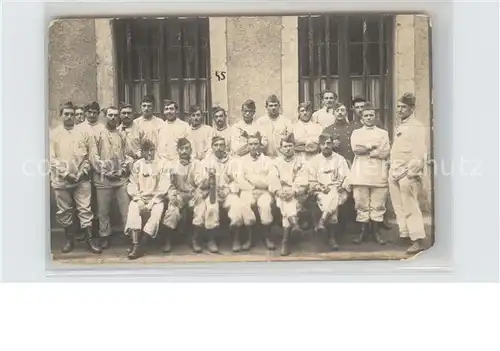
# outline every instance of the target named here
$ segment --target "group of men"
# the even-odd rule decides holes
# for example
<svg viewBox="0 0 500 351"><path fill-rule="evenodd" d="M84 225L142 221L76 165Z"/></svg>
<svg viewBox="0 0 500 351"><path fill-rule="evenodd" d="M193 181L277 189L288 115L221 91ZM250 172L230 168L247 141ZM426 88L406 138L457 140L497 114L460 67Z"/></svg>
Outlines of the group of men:
<svg viewBox="0 0 500 351"><path fill-rule="evenodd" d="M348 121L346 106L338 101L335 92L325 91L322 98L323 108L313 113L311 102L298 104L298 120L287 119L280 112L280 100L272 94L265 103L267 114L255 119L256 105L253 100L244 101L241 109L242 119L233 125L229 125L226 110L216 106L212 111L213 127L205 124L202 109L197 106L190 107L188 121L180 120L176 101L165 100L163 106L164 120L153 115L155 100L149 95L141 100L141 116L133 119L133 106L127 104L103 109L105 124L99 121L100 106L95 102L83 107L75 106L70 102L61 107L62 124L51 131L51 182L57 205L56 219L64 227L66 240L62 250L66 254L74 249L74 211L90 252L99 253L111 246L110 208L113 201L117 203L125 230L132 243L127 255L132 260L144 255L144 240L161 236L163 240L163 252L170 252L172 236L183 218L190 218L192 230L191 244L194 252L201 253L204 239L210 252L218 253L217 236L221 228L221 212L227 212L233 252L251 249L257 221L270 251L276 248L271 236L271 227L276 219L274 208L279 209L283 230L281 255L290 255L289 237L301 233L300 217L312 213L315 233L327 234L331 250L338 250L337 237L343 230L339 225L339 207L353 199L357 222L361 223L361 231L353 242L360 243L371 237L380 244L386 243L378 232L383 223L389 191L398 223L400 236L412 240L409 253L424 250L425 231L417 197L424 164L425 134L422 126L413 116L415 97L407 93L398 100L398 114L401 122L391 149L387 131L379 127L375 107L361 98L355 98L352 105L355 115L354 121ZM93 213L97 213L99 241L92 237Z"/></svg>

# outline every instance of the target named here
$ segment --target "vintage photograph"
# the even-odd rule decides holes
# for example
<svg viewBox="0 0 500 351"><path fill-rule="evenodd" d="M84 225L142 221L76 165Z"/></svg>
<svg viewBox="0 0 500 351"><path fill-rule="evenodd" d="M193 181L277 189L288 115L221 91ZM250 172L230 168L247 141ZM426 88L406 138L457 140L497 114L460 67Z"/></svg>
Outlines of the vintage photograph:
<svg viewBox="0 0 500 351"><path fill-rule="evenodd" d="M418 14L372 13L325 13L294 16L260 16L79 18L61 18L50 22L48 43L49 103L47 124L50 195L50 248L53 262L64 264L164 263L341 260L403 260L429 249L434 245L433 191L431 25L430 17Z"/></svg>

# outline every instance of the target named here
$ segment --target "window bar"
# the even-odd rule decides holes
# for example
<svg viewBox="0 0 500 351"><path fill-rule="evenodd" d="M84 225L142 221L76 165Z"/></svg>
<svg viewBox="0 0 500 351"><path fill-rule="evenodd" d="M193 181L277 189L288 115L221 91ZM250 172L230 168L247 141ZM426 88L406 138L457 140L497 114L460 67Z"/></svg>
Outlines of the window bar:
<svg viewBox="0 0 500 351"><path fill-rule="evenodd" d="M211 110L212 105L211 92L211 77L210 54L210 43L209 32L209 28L205 28L209 26L209 22L207 18L203 18L204 24L203 28L208 30L202 30L203 35L207 35L206 36L205 57L203 58L206 62L205 82L206 82L205 94L205 98L206 104ZM212 126L212 118L211 114L209 114L207 123ZM229 106L221 106L227 110Z"/></svg>
<svg viewBox="0 0 500 351"><path fill-rule="evenodd" d="M159 36L159 54L158 63L159 85L159 100L157 104L159 107L160 112L160 116L164 119L163 99L165 98L166 78L165 66L163 63L165 56L165 21L166 20L162 19L157 22L158 24L157 28Z"/></svg>
<svg viewBox="0 0 500 351"><path fill-rule="evenodd" d="M383 15L379 17L379 39L378 37L379 45L379 98L379 118L385 128L387 128L386 122L386 115L385 86L385 82L386 68L384 62L384 43L385 39L384 32L384 21L387 16Z"/></svg>
<svg viewBox="0 0 500 351"><path fill-rule="evenodd" d="M349 52L350 46L348 29L349 27L349 20L348 16L342 16L339 25L339 51L338 49L339 57L339 65L338 69L339 75L339 91L338 93L340 101L346 104L346 107L350 106L351 88L350 74L349 59Z"/></svg>
<svg viewBox="0 0 500 351"><path fill-rule="evenodd" d="M194 32L194 47L195 59L195 66L194 70L195 80L195 85L194 85L196 97L196 105L200 105L200 107L208 112L209 106L201 106L201 96L200 79L200 75L199 64L200 66L199 57L201 52L200 47L199 39L200 33L200 28L199 23L200 21L198 17L196 17L193 22ZM189 88L192 89L192 83Z"/></svg>
<svg viewBox="0 0 500 351"><path fill-rule="evenodd" d="M309 77L308 75L309 81L309 101L313 102L313 104L315 100L314 97L314 72L315 74L313 58L314 52L314 45L313 20L312 16L308 16L308 33L309 55Z"/></svg>
<svg viewBox="0 0 500 351"><path fill-rule="evenodd" d="M184 92L184 42L183 29L181 21L179 18L175 18L175 25L176 23L175 29L180 40L180 44L179 51L180 49L179 61L180 59L179 66L178 82L179 96L179 109L181 119L185 120Z"/></svg>
<svg viewBox="0 0 500 351"><path fill-rule="evenodd" d="M165 82L164 93L162 99L167 99L165 98L171 99L173 98L172 93L172 80L170 76L170 70L167 66L168 59L168 55L172 49L171 47L172 43L169 42L169 33L172 29L171 20L168 18L166 18L163 23L164 23L162 32L164 37L163 46L163 55L160 55L160 64L164 69L164 78ZM180 101L175 101L178 103Z"/></svg>
<svg viewBox="0 0 500 351"><path fill-rule="evenodd" d="M326 68L325 66L326 70L325 76L326 74L326 90L332 89L331 84L331 69L330 64L331 66L330 41L330 26L331 16L326 14L325 19L325 40Z"/></svg>
<svg viewBox="0 0 500 351"><path fill-rule="evenodd" d="M316 44L318 49L318 71L319 85L319 89L318 93L322 92L321 85L322 77L323 73L322 64L322 42L324 38L322 33L318 30L314 32L316 32L317 42ZM319 25L322 18L320 16L317 20L317 22Z"/></svg>
<svg viewBox="0 0 500 351"><path fill-rule="evenodd" d="M146 94L153 94L152 83L152 72L151 61L150 56L152 47L150 26L148 20L143 19L141 22L141 30L143 37L143 43L146 43L143 47L141 58L143 60L142 67L144 70L143 74L143 78L145 82L146 90ZM155 104L157 108L159 104Z"/></svg>
<svg viewBox="0 0 500 351"><path fill-rule="evenodd" d="M303 44L300 39L299 42L299 48L298 52L299 56L298 74L299 78L299 102L307 100L307 99L304 95L303 76L304 78L303 65L304 60L303 47L304 49ZM302 24L304 23L303 21L303 17L299 17L298 19L299 35L301 35L303 28Z"/></svg>
<svg viewBox="0 0 500 351"><path fill-rule="evenodd" d="M127 86L128 93L126 98L124 97L125 102L129 104L134 104L133 97L133 76L132 65L134 64L132 60L132 34L131 25L130 21L126 21L126 52L128 65L127 66L127 79L123 81L126 82Z"/></svg>
<svg viewBox="0 0 500 351"><path fill-rule="evenodd" d="M367 23L366 19L363 19L362 27L363 33L363 45L362 49L363 53L363 75L362 80L363 92L364 98L371 102L372 97L370 96L369 81L369 77L370 71L369 73L368 53L369 43L368 45L369 40L368 33Z"/></svg>

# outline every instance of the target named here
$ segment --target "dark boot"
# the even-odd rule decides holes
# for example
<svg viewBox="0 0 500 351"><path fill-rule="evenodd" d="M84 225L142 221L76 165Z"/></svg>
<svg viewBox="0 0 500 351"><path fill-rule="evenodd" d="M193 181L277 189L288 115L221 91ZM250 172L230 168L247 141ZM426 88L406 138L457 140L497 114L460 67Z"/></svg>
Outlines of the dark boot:
<svg viewBox="0 0 500 351"><path fill-rule="evenodd" d="M232 251L235 252L239 252L242 250L242 246L240 240L240 228L236 227L230 227L230 230L233 238Z"/></svg>
<svg viewBox="0 0 500 351"><path fill-rule="evenodd" d="M276 247L274 243L271 239L270 237L271 235L271 226L269 225L265 225L267 226L263 226L264 231L266 248L271 251L273 251L277 248Z"/></svg>
<svg viewBox="0 0 500 351"><path fill-rule="evenodd" d="M102 251L100 247L93 242L92 233L93 235L92 228L93 227L86 227L85 229L86 241L88 248L91 253L98 254L102 253Z"/></svg>
<svg viewBox="0 0 500 351"><path fill-rule="evenodd" d="M128 259L133 260L137 259L143 255L140 245L141 238L141 234L142 234L140 230L132 230L131 236L132 242L132 247L129 253L128 254Z"/></svg>
<svg viewBox="0 0 500 351"><path fill-rule="evenodd" d="M318 236L324 234L326 231L325 224L325 220L322 216L317 223L314 230L316 235Z"/></svg>
<svg viewBox="0 0 500 351"><path fill-rule="evenodd" d="M375 241L376 242L380 245L385 245L386 243L386 241L382 239L382 238L379 231L379 226L381 222L377 222L373 221L371 223L371 232Z"/></svg>
<svg viewBox="0 0 500 351"><path fill-rule="evenodd" d="M162 252L167 253L169 253L171 250L171 245L172 229L168 227L164 227L162 234L164 242L163 243Z"/></svg>
<svg viewBox="0 0 500 351"><path fill-rule="evenodd" d="M362 243L367 238L369 231L369 222L362 222L361 225L361 231L358 237L353 240L353 243L358 244Z"/></svg>
<svg viewBox="0 0 500 351"><path fill-rule="evenodd" d="M63 252L61 253L67 253L71 252L74 248L74 239L73 234L71 229L73 229L70 227L66 227L65 229L64 227L65 235L65 242L63 247L61 251Z"/></svg>
<svg viewBox="0 0 500 351"><path fill-rule="evenodd" d="M339 227L338 224L331 224L333 225L329 225L328 232L329 236L329 240L328 240L330 248L333 251L337 251L339 248L339 246L336 241L336 237L338 230Z"/></svg>
<svg viewBox="0 0 500 351"><path fill-rule="evenodd" d="M290 255L289 241L289 237L291 232L291 228L289 226L288 228L284 228L284 232L282 241L281 250L281 256L286 256Z"/></svg>
<svg viewBox="0 0 500 351"><path fill-rule="evenodd" d="M214 253L218 253L219 251L215 238L217 231L217 229L210 229L212 230L207 230L208 238L207 249L208 247L209 252Z"/></svg>
<svg viewBox="0 0 500 351"><path fill-rule="evenodd" d="M251 225L246 227L247 237L246 241L243 243L242 248L243 251L248 251L251 249L252 245L253 227L255 225Z"/></svg>
<svg viewBox="0 0 500 351"><path fill-rule="evenodd" d="M197 253L201 253L202 252L202 248L199 243L200 237L200 233L202 229L202 228L195 226L193 228L192 244L192 248L193 252Z"/></svg>
<svg viewBox="0 0 500 351"><path fill-rule="evenodd" d="M423 241L422 239L418 239L412 242L414 243L405 251L409 254L415 254L424 250L425 250L425 246Z"/></svg>
<svg viewBox="0 0 500 351"><path fill-rule="evenodd" d="M111 245L112 240L111 236L109 236L101 238L101 245L100 245L102 250L104 250L108 249Z"/></svg>
<svg viewBox="0 0 500 351"><path fill-rule="evenodd" d="M385 217L384 216L384 221L379 223L380 228L384 229L385 230L389 230L391 229L391 225L390 225Z"/></svg>

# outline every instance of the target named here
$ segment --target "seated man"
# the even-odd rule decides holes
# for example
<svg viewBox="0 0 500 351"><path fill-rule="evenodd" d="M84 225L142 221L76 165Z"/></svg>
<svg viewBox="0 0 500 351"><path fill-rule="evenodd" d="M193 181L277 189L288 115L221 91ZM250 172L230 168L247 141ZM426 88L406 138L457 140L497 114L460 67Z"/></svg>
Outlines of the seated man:
<svg viewBox="0 0 500 351"><path fill-rule="evenodd" d="M241 191L240 196L241 201L244 225L247 227L248 235L246 242L242 246L242 250L249 250L252 245L252 234L253 228L256 222L256 217L253 209L256 205L264 229L264 233L266 240L266 245L269 250L275 250L275 245L270 239L270 229L273 219L271 206L273 202L273 198L269 190L269 184L271 184L279 182L273 162L273 160L261 153L261 136L259 132L248 136L248 145L250 153L240 158L238 163L237 184Z"/></svg>
<svg viewBox="0 0 500 351"><path fill-rule="evenodd" d="M307 196L308 177L307 170L302 160L295 154L294 148L295 146L294 134L288 134L282 138L280 145L282 155L275 159L275 165L278 178L278 182L270 184L271 191L276 195L276 203L282 214L282 223L284 231L281 251L281 255L285 256L290 254L288 242L291 233L295 234L300 232L297 215L298 211L301 207Z"/></svg>
<svg viewBox="0 0 500 351"><path fill-rule="evenodd" d="M141 150L142 158L136 161L133 165L127 190L132 200L129 205L127 221L125 228L125 234L131 236L132 240L132 245L128 255L128 259L136 259L142 256L144 252L140 249L141 239L147 238L146 236L141 237L141 231L152 238L156 238L164 208L164 199L170 184L167 170L162 161L155 158L155 154L156 146L147 138L141 140ZM142 216L149 213L149 218L142 227Z"/></svg>
<svg viewBox="0 0 500 351"><path fill-rule="evenodd" d="M204 177L208 180L210 188L208 196L205 200L206 206L205 227L209 234L208 250L212 252L217 252L218 250L215 239L215 231L220 225L220 205L228 211L230 230L233 237L233 251L237 252L241 251L241 244L239 238L239 228L243 223L238 187L235 181L236 175L236 170L235 161L228 154L225 137L220 136L216 136L212 138L212 152L208 154L202 163Z"/></svg>
<svg viewBox="0 0 500 351"><path fill-rule="evenodd" d="M202 248L199 242L200 237L204 224L205 214L206 208L204 200L208 194L208 181L203 181L203 176L199 161L191 157L192 153L191 142L186 138L180 138L177 143L177 147L178 159L169 166L170 170L170 188L167 194L168 206L164 216L163 225L166 226L165 231L165 245L163 249L164 252L169 252L171 248L171 234L178 226L181 219L181 213L188 208L193 210L193 225L192 248L195 253L202 253Z"/></svg>
<svg viewBox="0 0 500 351"><path fill-rule="evenodd" d="M315 156L308 165L309 177L309 186L313 195L315 196L318 206L321 212L321 216L318 221L315 229L316 233L321 233L326 230L325 225L329 227L328 232L330 248L333 250L338 250L338 246L335 238L337 229L338 217L338 207L346 201L350 188L346 180L349 170L346 159L333 151L333 139L331 135L325 134L321 134L319 138L319 142L321 153Z"/></svg>

